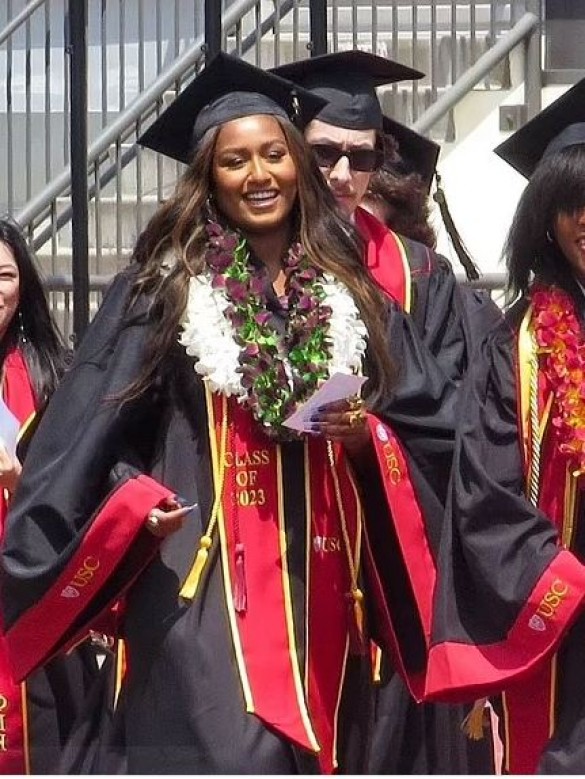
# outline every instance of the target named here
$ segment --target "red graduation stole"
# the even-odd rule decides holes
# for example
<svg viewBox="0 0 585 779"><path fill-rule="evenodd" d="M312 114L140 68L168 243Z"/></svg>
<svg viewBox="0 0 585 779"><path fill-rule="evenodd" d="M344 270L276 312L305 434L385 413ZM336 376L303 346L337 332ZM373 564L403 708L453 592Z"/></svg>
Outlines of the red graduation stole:
<svg viewBox="0 0 585 779"><path fill-rule="evenodd" d="M17 684L13 681L3 636L0 636L0 774L30 774L26 708L26 690L25 683ZM35 414L35 403L33 391L28 372L20 351L15 349L9 352L4 361L2 389L3 398L8 407L21 423L21 436ZM5 520L8 508L8 494L3 490L0 499L0 532L3 534Z"/></svg>
<svg viewBox="0 0 585 779"><path fill-rule="evenodd" d="M554 394L539 364L537 383L531 384L535 345L532 341L531 330L533 310L530 306L525 315L519 331L517 347L517 374L519 425L527 484L526 490L528 498L535 465L532 444L535 435L540 441L540 452L538 482L538 507L553 523L558 530L560 543L571 549L573 537L577 495L583 484L583 476L573 471L567 459L558 452L550 418L554 408ZM504 710L506 739L505 748L505 770L512 774L535 773L540 756L555 729L556 675L557 654L554 654L527 678L511 685L502 696ZM562 597L563 592L549 594L547 602L542 602L533 618L538 620L540 610L544 619L553 617L556 597ZM537 421L538 430L533 429Z"/></svg>
<svg viewBox="0 0 585 779"><path fill-rule="evenodd" d="M376 282L386 294L395 300L406 312L410 314L412 304L411 281L411 274L405 250L398 236L372 215L363 208L357 208L355 212L355 224L361 236L366 242L365 260L366 266ZM375 643L371 642L372 673L374 682L381 683L382 654L381 650Z"/></svg>
<svg viewBox="0 0 585 779"><path fill-rule="evenodd" d="M221 506L217 516L226 602L246 710L299 746L317 753L322 772L332 773L337 766L336 749L337 719L354 616L352 606L350 569L359 570L362 512L357 491L342 451L319 439L306 440L304 452L305 492L297 498L304 501L306 520L306 596L302 612L305 623L305 658L301 665L294 627L298 614L294 614L287 556L290 535L296 531L286 523L281 446L264 436L251 414L236 401L207 393L214 484L217 491L222 457L224 462Z"/></svg>
<svg viewBox="0 0 585 779"><path fill-rule="evenodd" d="M405 250L398 236L385 226L377 219L362 208L358 208L355 212L355 224L360 234L366 243L365 264L376 282L386 294L393 298L406 312L410 312L411 306L411 274Z"/></svg>

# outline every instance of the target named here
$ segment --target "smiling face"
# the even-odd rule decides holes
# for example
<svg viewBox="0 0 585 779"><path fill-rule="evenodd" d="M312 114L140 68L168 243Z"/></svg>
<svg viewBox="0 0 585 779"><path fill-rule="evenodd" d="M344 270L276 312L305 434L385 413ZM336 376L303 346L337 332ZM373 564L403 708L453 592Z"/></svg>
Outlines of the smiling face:
<svg viewBox="0 0 585 779"><path fill-rule="evenodd" d="M213 160L214 195L217 206L234 226L249 234L266 234L288 230L297 194L297 172L282 129L275 117L264 115L256 115L233 120L223 125L217 136Z"/></svg>
<svg viewBox="0 0 585 779"><path fill-rule="evenodd" d="M4 337L18 309L20 297L20 276L18 267L13 253L9 246L0 241L0 340Z"/></svg>
<svg viewBox="0 0 585 779"><path fill-rule="evenodd" d="M351 166L348 157L342 155L332 167L319 166L336 201L339 207L347 216L351 215L360 204L368 188L372 172L354 170ZM376 149L376 133L375 129L367 130L357 130L347 129L328 124L314 119L307 127L305 131L305 140L312 146L333 146L342 151L372 150Z"/></svg>
<svg viewBox="0 0 585 779"><path fill-rule="evenodd" d="M562 212L557 215L553 228L555 238L570 267L581 284L585 285L585 207L571 214Z"/></svg>

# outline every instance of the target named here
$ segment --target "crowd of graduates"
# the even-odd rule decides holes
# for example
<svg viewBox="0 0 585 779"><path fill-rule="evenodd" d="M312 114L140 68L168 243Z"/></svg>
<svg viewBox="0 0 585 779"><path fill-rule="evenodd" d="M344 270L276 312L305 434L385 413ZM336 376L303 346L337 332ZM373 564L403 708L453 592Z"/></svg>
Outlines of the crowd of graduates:
<svg viewBox="0 0 585 779"><path fill-rule="evenodd" d="M494 151L527 178L504 248L509 297L502 311L485 292L459 282L449 261L436 252L429 200L433 188L449 230L455 229L435 177L440 147L382 113L375 87L424 75L386 58L355 50L314 57L265 71L227 54L218 54L137 141L139 145L185 164L184 174L137 239L130 265L116 276L76 353L69 354L51 317L38 270L17 224L0 219L1 515L0 773L276 774L281 773L424 774L579 773L585 769L585 617L585 519L582 493L585 453L585 80L575 85ZM454 240L468 280L479 274L455 235Z"/></svg>

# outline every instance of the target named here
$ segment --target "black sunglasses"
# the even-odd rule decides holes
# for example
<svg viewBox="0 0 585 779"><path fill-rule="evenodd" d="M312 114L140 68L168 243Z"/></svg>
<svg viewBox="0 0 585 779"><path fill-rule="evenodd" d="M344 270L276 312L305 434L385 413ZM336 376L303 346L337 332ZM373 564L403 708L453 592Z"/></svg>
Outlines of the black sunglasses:
<svg viewBox="0 0 585 779"><path fill-rule="evenodd" d="M378 169L383 163L383 151L379 149L365 149L357 148L345 150L337 146L328 144L315 144L311 146L319 167L326 168L333 168L342 157L347 157L351 169L361 172L372 172Z"/></svg>

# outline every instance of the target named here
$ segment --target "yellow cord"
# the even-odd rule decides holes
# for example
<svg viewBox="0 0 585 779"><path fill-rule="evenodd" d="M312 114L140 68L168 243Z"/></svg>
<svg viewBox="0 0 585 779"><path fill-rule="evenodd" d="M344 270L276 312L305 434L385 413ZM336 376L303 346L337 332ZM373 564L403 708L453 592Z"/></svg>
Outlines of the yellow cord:
<svg viewBox="0 0 585 779"><path fill-rule="evenodd" d="M194 600L201 577L209 556L209 550L212 545L213 535L223 495L226 468L225 459L227 444L228 423L227 398L223 395L222 402L222 421L220 441L219 463L213 463L213 475L216 492L213 506L207 527L199 542L199 547L193 564L180 590L180 597L187 600Z"/></svg>
<svg viewBox="0 0 585 779"><path fill-rule="evenodd" d="M350 593L353 600L353 610L359 638L363 640L364 632L364 617L363 604L364 596L361 590L358 586L356 565L354 561L347 526L345 511L343 505L332 442L327 440L327 454L333 480L336 500L338 508L342 533L350 575L351 588Z"/></svg>

